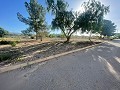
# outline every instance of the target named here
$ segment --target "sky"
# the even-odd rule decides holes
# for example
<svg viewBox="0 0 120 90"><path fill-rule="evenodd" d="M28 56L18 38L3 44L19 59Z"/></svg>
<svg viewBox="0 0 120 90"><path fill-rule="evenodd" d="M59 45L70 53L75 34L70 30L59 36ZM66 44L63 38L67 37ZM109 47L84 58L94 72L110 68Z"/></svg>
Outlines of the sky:
<svg viewBox="0 0 120 90"><path fill-rule="evenodd" d="M25 1L29 2L31 0L1 0L0 5L0 27L5 28L3 29L10 31L8 32L17 33L21 33L21 31L26 29L28 26L18 20L17 16L17 12L20 12L23 16L27 18L28 16L27 12L26 11L26 7L25 9L24 3ZM120 12L119 7L120 9L119 5L120 7L120 0L98 0L100 1L105 5L110 6L110 11L105 17L105 19L112 20L117 26L117 31L115 32L120 32ZM69 9L74 9L72 10L77 11L81 10L81 5L84 1L88 1L86 0L64 0L67 1L69 4ZM51 24L52 18L53 18L50 13L47 13L46 18L46 22L49 24ZM46 6L45 1L46 0L38 0L38 2L44 6Z"/></svg>

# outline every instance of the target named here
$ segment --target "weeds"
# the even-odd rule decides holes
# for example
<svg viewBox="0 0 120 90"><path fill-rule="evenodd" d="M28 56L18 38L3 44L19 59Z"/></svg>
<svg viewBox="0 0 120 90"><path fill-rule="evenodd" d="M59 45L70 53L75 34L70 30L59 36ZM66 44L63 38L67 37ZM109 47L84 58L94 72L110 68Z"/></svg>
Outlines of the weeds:
<svg viewBox="0 0 120 90"><path fill-rule="evenodd" d="M13 56L9 53L2 53L4 54L0 54L0 62L5 61L11 58Z"/></svg>

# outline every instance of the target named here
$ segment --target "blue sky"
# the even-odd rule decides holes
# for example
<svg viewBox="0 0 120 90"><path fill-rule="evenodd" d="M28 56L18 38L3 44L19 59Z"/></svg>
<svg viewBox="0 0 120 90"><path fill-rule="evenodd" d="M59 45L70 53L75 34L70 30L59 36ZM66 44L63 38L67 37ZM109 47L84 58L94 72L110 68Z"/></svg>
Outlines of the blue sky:
<svg viewBox="0 0 120 90"><path fill-rule="evenodd" d="M23 15L23 16L28 17L28 15L26 11L26 9L24 5L24 3L25 1L29 2L29 0L5 0L1 0L0 5L0 27L2 27L7 30L11 32L19 33L22 31L20 30L25 30L28 26L18 20L17 17L16 13L19 12ZM107 13L109 14L105 16L105 18L113 21L117 26L117 31L119 31L120 33L120 12L119 8L120 4L120 0L98 0L100 1L106 5L110 5L110 13ZM73 10L78 10L76 11L80 10L80 7L82 3L83 2L87 0L64 0L67 1L69 4L70 8L73 8ZM48 23L49 24L51 23L52 19L51 15L49 14L47 14L46 20ZM44 5L45 7L45 0L38 0L40 4Z"/></svg>

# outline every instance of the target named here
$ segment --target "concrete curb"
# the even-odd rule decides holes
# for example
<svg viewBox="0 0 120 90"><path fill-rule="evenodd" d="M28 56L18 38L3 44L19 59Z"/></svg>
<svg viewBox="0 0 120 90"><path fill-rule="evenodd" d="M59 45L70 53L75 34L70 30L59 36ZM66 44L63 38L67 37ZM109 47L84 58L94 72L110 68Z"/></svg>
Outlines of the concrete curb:
<svg viewBox="0 0 120 90"><path fill-rule="evenodd" d="M98 44L97 44L86 47L79 49L74 50L63 53L58 54L53 56L51 56L41 59L37 60L24 63L16 65L7 66L0 68L0 73L2 73L14 70L20 68L30 65L43 62L48 61L55 58L62 56L63 56L76 52L80 51L91 48L101 45L102 43Z"/></svg>

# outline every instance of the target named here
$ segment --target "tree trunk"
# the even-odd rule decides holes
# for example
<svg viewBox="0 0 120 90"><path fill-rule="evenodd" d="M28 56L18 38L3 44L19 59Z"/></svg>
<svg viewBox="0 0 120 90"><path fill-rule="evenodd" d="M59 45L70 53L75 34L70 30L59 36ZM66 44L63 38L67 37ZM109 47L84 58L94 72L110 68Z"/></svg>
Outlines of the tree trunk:
<svg viewBox="0 0 120 90"><path fill-rule="evenodd" d="M66 39L67 39L66 42L67 43L71 42L70 41L70 36L67 36Z"/></svg>
<svg viewBox="0 0 120 90"><path fill-rule="evenodd" d="M90 42L92 42L91 38L91 34L92 34L90 30L90 34L89 38Z"/></svg>
<svg viewBox="0 0 120 90"><path fill-rule="evenodd" d="M36 31L36 40L38 40L38 33Z"/></svg>
<svg viewBox="0 0 120 90"><path fill-rule="evenodd" d="M41 42L43 39L41 35L40 38Z"/></svg>

